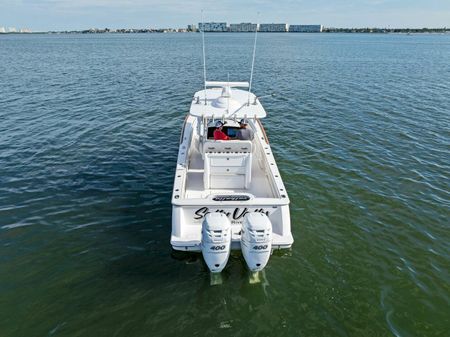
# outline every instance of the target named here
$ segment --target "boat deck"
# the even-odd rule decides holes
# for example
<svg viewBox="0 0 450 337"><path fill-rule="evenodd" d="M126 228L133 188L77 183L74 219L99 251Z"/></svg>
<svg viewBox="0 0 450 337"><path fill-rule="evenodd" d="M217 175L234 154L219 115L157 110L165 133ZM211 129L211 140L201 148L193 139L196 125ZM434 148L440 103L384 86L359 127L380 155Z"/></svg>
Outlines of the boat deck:
<svg viewBox="0 0 450 337"><path fill-rule="evenodd" d="M192 149L188 159L189 169L187 173L185 192L185 199L206 198L210 195L215 194L232 194L247 193L252 195L257 198L271 198L276 197L273 192L272 185L265 171L260 167L259 160L256 158L252 159L251 182L247 189L205 189L204 186L203 174L204 162L200 153L196 149Z"/></svg>

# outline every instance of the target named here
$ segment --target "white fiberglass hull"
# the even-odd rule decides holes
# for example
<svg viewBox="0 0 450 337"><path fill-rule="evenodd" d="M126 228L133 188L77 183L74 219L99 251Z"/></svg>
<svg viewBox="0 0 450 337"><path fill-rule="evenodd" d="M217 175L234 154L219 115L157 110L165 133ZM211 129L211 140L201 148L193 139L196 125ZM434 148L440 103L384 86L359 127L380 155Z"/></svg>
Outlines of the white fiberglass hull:
<svg viewBox="0 0 450 337"><path fill-rule="evenodd" d="M227 254L223 254L224 260L218 255L209 254L205 255L208 250L212 250L202 234L202 224L206 218L219 218L206 215L220 213L225 215L231 226L231 243L224 246L232 250L242 250L241 240L246 244L246 260L250 270L258 270L264 266L268 257L257 252L253 241L241 237L244 221L248 218L259 221L264 218L271 231L270 240L263 245L269 247L268 251L275 249L289 249L293 243L289 210L289 199L267 137L259 119L267 115L255 95L237 89L231 92L230 88L222 90L210 89L196 93L192 103L190 113L186 119L182 132L175 175L172 199L172 223L171 244L174 250L202 252L211 271L220 270ZM237 136L242 125L238 124L238 118L243 118L254 137L243 140ZM213 134L217 128L217 119L219 115L229 140L214 140ZM233 103L220 105L230 99L233 94ZM231 105L238 107L234 113L229 110ZM261 213L265 216L248 216L255 213ZM212 228L222 228L217 224L211 223ZM253 222L251 228L262 228ZM229 82L219 82L223 87ZM248 104L248 97L255 103ZM204 101L203 96L209 98ZM214 243L213 248L218 249Z"/></svg>
<svg viewBox="0 0 450 337"><path fill-rule="evenodd" d="M249 213L256 212L261 212L266 214L269 218L272 224L272 249L287 249L291 247L293 242L293 238L290 229L290 224L289 205L276 206L264 205L263 206L243 204L221 204L214 205L178 206L173 206L172 211L172 227L171 244L174 250L201 252L201 234L202 222L206 214L216 212L226 213L231 223L231 250L241 250L241 233L244 216Z"/></svg>

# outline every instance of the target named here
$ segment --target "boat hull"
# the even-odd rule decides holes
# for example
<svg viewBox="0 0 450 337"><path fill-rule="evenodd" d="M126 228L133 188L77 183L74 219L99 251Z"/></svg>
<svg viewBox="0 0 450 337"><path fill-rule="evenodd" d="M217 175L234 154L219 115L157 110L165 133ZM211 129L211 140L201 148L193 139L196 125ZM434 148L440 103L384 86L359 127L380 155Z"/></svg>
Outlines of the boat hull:
<svg viewBox="0 0 450 337"><path fill-rule="evenodd" d="M294 241L291 233L291 229L289 209L289 205L251 205L243 203L226 204L222 203L215 205L202 205L180 206L174 205L172 209L172 224L171 245L174 250L201 252L201 237L202 221L207 214L217 212L224 213L230 221L231 225L231 250L241 250L241 233L243 221L246 214L256 212L260 212L266 214L272 223L272 249L287 249L291 247Z"/></svg>

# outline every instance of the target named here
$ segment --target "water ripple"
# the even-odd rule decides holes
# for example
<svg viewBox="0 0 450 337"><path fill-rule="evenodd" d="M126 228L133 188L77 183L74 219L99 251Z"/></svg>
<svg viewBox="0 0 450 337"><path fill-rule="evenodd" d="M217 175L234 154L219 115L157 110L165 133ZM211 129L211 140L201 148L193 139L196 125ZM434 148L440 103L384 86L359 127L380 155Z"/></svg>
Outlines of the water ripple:
<svg viewBox="0 0 450 337"><path fill-rule="evenodd" d="M200 254L176 254L169 247L171 217L170 194L180 131L192 94L201 87L201 42L197 34L122 35L2 36L0 40L0 81L5 84L0 95L0 287L3 291L0 305L2 336L52 335L65 336L100 335L172 335L182 331L187 335L273 335L444 336L448 330L450 237L448 232L450 214L449 155L450 133L449 112L450 36L420 35L261 34L259 38L254 86L256 94L276 93L275 98L263 100L269 116L264 122L291 200L291 215L295 244L291 251L275 252L259 284L251 284L241 254L233 254L222 276L223 286L211 288L209 274ZM253 37L249 34L207 35L208 79L248 79Z"/></svg>

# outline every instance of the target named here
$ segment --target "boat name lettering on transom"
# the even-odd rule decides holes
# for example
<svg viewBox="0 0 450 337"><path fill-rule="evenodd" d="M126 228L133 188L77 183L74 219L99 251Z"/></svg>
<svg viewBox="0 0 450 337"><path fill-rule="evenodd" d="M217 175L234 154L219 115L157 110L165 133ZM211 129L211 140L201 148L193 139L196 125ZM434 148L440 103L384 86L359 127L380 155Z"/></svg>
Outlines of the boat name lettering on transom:
<svg viewBox="0 0 450 337"><path fill-rule="evenodd" d="M242 208L235 208L233 212L232 212L228 210L218 209L213 212L218 213L222 213L229 217L231 216L232 220L238 220L242 218L247 214L251 212L246 208L240 209ZM213 211L210 211L208 207L202 207L200 208L194 212L194 220L199 220L203 218L208 214L212 212ZM268 211L263 208L259 208L252 211L265 214L269 217L269 211Z"/></svg>

